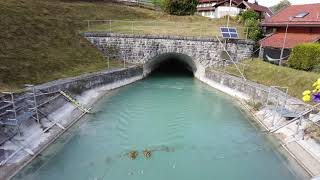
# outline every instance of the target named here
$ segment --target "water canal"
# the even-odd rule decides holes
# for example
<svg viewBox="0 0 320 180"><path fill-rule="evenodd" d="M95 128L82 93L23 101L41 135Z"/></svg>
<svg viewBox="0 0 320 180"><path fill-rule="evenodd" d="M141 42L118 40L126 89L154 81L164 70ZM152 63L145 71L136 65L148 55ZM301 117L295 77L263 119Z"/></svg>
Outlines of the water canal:
<svg viewBox="0 0 320 180"><path fill-rule="evenodd" d="M95 108L96 112L74 126L57 141L18 174L14 179L41 180L51 180L64 179L69 180L124 179L148 180L153 179L192 180L196 179L209 180L215 179L228 180L249 180L253 179L266 180L299 180L304 178L299 172L290 165L285 157L281 154L270 140L263 134L258 129L230 98L188 75L176 74L162 74L154 75L128 86L112 91L101 100ZM127 154L134 149L138 151L138 158L132 161ZM146 159L142 154L145 149L152 150L152 155L150 159Z"/></svg>

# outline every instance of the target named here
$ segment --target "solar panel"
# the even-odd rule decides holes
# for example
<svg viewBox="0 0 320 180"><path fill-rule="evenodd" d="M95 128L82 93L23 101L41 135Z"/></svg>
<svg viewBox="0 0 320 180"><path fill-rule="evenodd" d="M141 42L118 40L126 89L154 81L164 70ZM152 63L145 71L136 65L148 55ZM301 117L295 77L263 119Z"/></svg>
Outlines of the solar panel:
<svg viewBox="0 0 320 180"><path fill-rule="evenodd" d="M239 37L237 31L237 29L233 27L220 27L221 33L223 38L230 39L238 39Z"/></svg>
<svg viewBox="0 0 320 180"><path fill-rule="evenodd" d="M228 29L229 28L223 28L222 26L221 31L222 32L229 32Z"/></svg>
<svg viewBox="0 0 320 180"><path fill-rule="evenodd" d="M230 36L231 38L230 33L222 33L223 38L230 38Z"/></svg>

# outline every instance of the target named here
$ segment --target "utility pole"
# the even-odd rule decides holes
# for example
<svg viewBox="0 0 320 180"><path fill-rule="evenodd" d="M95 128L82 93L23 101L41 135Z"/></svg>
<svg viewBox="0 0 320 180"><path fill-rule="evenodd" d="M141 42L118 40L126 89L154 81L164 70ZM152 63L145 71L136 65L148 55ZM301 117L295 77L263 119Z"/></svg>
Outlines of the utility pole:
<svg viewBox="0 0 320 180"><path fill-rule="evenodd" d="M283 45L281 51L279 64L281 67L282 63L283 57L285 45L286 43L287 36L289 24L291 22L292 18L293 17L289 17L289 21L287 23L285 34L284 40L283 41Z"/></svg>
<svg viewBox="0 0 320 180"><path fill-rule="evenodd" d="M229 9L227 23L227 27L229 27L230 19L231 10L232 0L229 0Z"/></svg>

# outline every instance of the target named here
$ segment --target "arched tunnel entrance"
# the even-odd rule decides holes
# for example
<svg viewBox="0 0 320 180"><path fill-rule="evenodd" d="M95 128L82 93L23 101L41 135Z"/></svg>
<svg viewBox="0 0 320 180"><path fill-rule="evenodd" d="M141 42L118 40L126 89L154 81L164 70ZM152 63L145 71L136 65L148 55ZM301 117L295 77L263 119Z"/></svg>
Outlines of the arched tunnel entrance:
<svg viewBox="0 0 320 180"><path fill-rule="evenodd" d="M146 63L144 67L146 74L165 74L178 75L194 76L194 75L197 70L197 66L195 62L193 61L191 57L183 54L175 53L164 53L153 58Z"/></svg>

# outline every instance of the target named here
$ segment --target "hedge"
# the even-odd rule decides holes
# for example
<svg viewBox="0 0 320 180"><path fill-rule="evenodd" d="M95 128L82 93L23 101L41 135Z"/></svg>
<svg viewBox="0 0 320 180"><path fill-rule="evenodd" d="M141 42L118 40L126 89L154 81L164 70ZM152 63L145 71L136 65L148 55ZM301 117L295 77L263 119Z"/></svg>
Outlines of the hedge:
<svg viewBox="0 0 320 180"><path fill-rule="evenodd" d="M197 10L198 0L162 0L161 4L161 8L167 13L173 15L177 15L181 16L188 15L193 15Z"/></svg>
<svg viewBox="0 0 320 180"><path fill-rule="evenodd" d="M320 43L304 43L306 44L297 45L297 46L293 48L292 52L288 61L289 66L296 69L304 70L308 71L312 70L315 66L320 64Z"/></svg>

